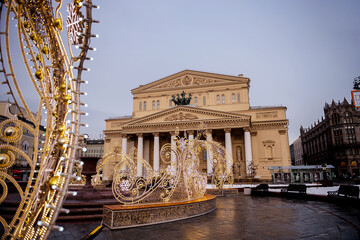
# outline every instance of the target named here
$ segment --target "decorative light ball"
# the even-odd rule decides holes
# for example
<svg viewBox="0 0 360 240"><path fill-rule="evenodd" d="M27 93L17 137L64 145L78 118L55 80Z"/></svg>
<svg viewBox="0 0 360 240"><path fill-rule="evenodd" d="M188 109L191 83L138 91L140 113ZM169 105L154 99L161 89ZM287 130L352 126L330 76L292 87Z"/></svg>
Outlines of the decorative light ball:
<svg viewBox="0 0 360 240"><path fill-rule="evenodd" d="M65 92L67 88L66 83L64 83L60 85L60 90L64 92L64 90Z"/></svg>
<svg viewBox="0 0 360 240"><path fill-rule="evenodd" d="M35 77L40 80L43 78L43 74L41 69L38 69L35 73Z"/></svg>
<svg viewBox="0 0 360 240"><path fill-rule="evenodd" d="M0 165L3 165L10 161L10 156L6 154L0 154Z"/></svg>
<svg viewBox="0 0 360 240"><path fill-rule="evenodd" d="M58 139L58 144L62 145L61 146L65 144L67 142L66 138L62 137Z"/></svg>
<svg viewBox="0 0 360 240"><path fill-rule="evenodd" d="M13 137L17 132L16 128L12 127L8 127L5 131L5 136L8 137Z"/></svg>
<svg viewBox="0 0 360 240"><path fill-rule="evenodd" d="M49 54L49 48L46 46L45 45L42 49L42 52L47 55Z"/></svg>
<svg viewBox="0 0 360 240"><path fill-rule="evenodd" d="M60 176L52 176L54 177L50 178L49 182L50 186L55 185L57 184L59 177Z"/></svg>
<svg viewBox="0 0 360 240"><path fill-rule="evenodd" d="M63 101L66 102L70 101L71 100L71 96L69 95L64 95L63 97Z"/></svg>
<svg viewBox="0 0 360 240"><path fill-rule="evenodd" d="M26 20L23 24L25 28L29 28L30 26L30 25Z"/></svg>
<svg viewBox="0 0 360 240"><path fill-rule="evenodd" d="M62 30L62 23L60 19L58 18L56 18L53 23L54 26L60 30Z"/></svg>
<svg viewBox="0 0 360 240"><path fill-rule="evenodd" d="M58 127L58 132L60 133L64 132L66 128L65 127L64 125Z"/></svg>

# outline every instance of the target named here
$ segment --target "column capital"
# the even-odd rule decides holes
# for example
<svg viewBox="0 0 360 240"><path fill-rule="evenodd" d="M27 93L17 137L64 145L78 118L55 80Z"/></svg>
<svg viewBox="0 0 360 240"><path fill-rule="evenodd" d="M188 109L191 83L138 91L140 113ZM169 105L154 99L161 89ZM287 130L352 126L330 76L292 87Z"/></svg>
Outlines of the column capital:
<svg viewBox="0 0 360 240"><path fill-rule="evenodd" d="M189 130L187 131L189 135L194 135L194 130Z"/></svg>
<svg viewBox="0 0 360 240"><path fill-rule="evenodd" d="M121 133L121 137L123 138L127 138L127 134L125 133Z"/></svg>
<svg viewBox="0 0 360 240"><path fill-rule="evenodd" d="M250 132L251 127L250 129L250 127L244 127L243 130L244 128L244 132Z"/></svg>
<svg viewBox="0 0 360 240"><path fill-rule="evenodd" d="M171 131L169 132L171 136L175 136L175 131Z"/></svg>
<svg viewBox="0 0 360 240"><path fill-rule="evenodd" d="M153 132L154 137L159 137L159 132Z"/></svg>
<svg viewBox="0 0 360 240"><path fill-rule="evenodd" d="M251 133L251 136L257 136L257 131L251 131L250 135Z"/></svg>
<svg viewBox="0 0 360 240"><path fill-rule="evenodd" d="M231 133L231 128L226 128L224 129L225 133Z"/></svg>
<svg viewBox="0 0 360 240"><path fill-rule="evenodd" d="M143 137L143 133L137 133L135 134L139 137Z"/></svg>
<svg viewBox="0 0 360 240"><path fill-rule="evenodd" d="M212 129L207 129L206 132L206 134L212 134Z"/></svg>

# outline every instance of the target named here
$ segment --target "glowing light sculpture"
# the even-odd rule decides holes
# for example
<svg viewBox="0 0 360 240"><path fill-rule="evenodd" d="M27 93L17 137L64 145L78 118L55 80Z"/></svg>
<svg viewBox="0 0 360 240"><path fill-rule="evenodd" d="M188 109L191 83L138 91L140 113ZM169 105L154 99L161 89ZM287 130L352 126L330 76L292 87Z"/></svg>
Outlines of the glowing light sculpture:
<svg viewBox="0 0 360 240"><path fill-rule="evenodd" d="M182 137L179 136L179 131L176 131L175 141L176 145L167 144L163 145L160 151L160 156L163 164L159 171L154 171L147 161L136 156L134 148L131 155L127 155L117 148L112 152L106 155L98 162L97 169L97 184L101 184L100 177L100 173L105 163L111 160L117 163L114 169L112 188L115 198L120 202L126 204L133 204L147 202L163 202L189 200L200 198L205 194L207 183L207 174L200 171L200 159L203 151L211 151L213 157L211 160L213 166L211 178L213 185L217 188L222 189L225 184L231 186L233 182L232 162L231 156L221 144L212 140L201 140L202 131L199 132L194 140L188 140L186 136ZM137 167L144 169L142 176L138 176L137 172ZM175 162L170 156L175 156ZM140 164L136 163L140 160Z"/></svg>
<svg viewBox="0 0 360 240"><path fill-rule="evenodd" d="M68 186L71 181L78 178L73 172L74 165L80 162L74 158L79 147L80 129L84 125L81 121L81 116L86 114L80 109L85 105L79 99L84 94L79 87L85 82L82 78L82 71L89 70L85 66L85 61L91 59L86 57L89 50L96 50L90 46L90 39L96 35L91 34L92 23L99 22L92 19L92 9L97 7L89 0L74 0L67 5L69 16L67 20L67 37L69 41L67 47L63 44L61 33L64 28L64 20L60 11L63 4L63 0L55 0L53 5L52 0L1 0L0 5L0 20L5 29L0 30L0 72L3 72L4 83L9 89L8 93L17 107L20 115L28 121L9 119L0 123L0 137L2 141L0 145L0 184L3 190L0 199L0 204L5 200L8 194L7 184L11 182L16 188L21 198L19 206L11 222L6 222L4 218L0 216L0 222L4 226L5 232L1 239L47 239L52 229L62 231L63 227L54 225L59 212L69 212L61 207L67 194L76 194L68 191ZM16 39L11 39L10 28L15 20L20 51L28 75L39 101L36 114L32 113L23 93L23 83L16 78L13 62L13 52L10 46ZM16 155L22 156L27 162L30 168L30 176L24 191L7 170L14 164ZM33 156L27 156L23 150L16 147L15 143L19 141L23 134L22 129L27 129L34 139L34 149ZM46 122L46 128L44 136L40 132L42 116ZM5 49L1 46L5 42ZM43 143L39 143L43 136Z"/></svg>

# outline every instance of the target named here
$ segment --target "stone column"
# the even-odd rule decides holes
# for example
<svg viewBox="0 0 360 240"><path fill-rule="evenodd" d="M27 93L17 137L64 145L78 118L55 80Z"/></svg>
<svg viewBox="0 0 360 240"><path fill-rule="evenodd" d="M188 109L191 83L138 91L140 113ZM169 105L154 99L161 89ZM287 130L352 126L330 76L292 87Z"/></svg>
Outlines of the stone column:
<svg viewBox="0 0 360 240"><path fill-rule="evenodd" d="M137 176L142 176L142 166L141 161L143 158L143 137L142 133L138 133L137 135L138 137L137 154Z"/></svg>
<svg viewBox="0 0 360 240"><path fill-rule="evenodd" d="M122 152L123 156L122 157L122 161L125 161L125 157L127 154L127 136L126 134L122 134ZM125 171L126 170L126 166L125 166L121 169Z"/></svg>
<svg viewBox="0 0 360 240"><path fill-rule="evenodd" d="M191 144L194 139L194 131L193 130L189 130L188 133L188 139L190 143L191 141Z"/></svg>
<svg viewBox="0 0 360 240"><path fill-rule="evenodd" d="M208 175L213 173L213 169L212 171L213 165L213 158L211 150L207 149L207 173ZM207 141L212 140L212 130L208 130L206 134L206 137Z"/></svg>
<svg viewBox="0 0 360 240"><path fill-rule="evenodd" d="M143 156L144 154L144 160L148 162L149 164L150 158L150 139L144 139L144 151ZM146 176L148 174L146 170L145 169L144 167L143 171L143 175Z"/></svg>
<svg viewBox="0 0 360 240"><path fill-rule="evenodd" d="M252 152L251 139L250 130L249 128L245 128L244 130L245 148L245 152L246 170L246 174L249 175L250 173L250 171L249 166L253 163L252 156Z"/></svg>
<svg viewBox="0 0 360 240"><path fill-rule="evenodd" d="M230 128L226 128L225 130L224 128L225 134L225 147L230 156L226 156L226 164L228 169L231 169L232 164L232 147L231 134L231 130Z"/></svg>
<svg viewBox="0 0 360 240"><path fill-rule="evenodd" d="M160 147L159 134L160 133L156 132L154 134L153 132L154 138L154 145L153 162L153 169L156 173L157 172L159 171L160 159Z"/></svg>
<svg viewBox="0 0 360 240"><path fill-rule="evenodd" d="M126 134L122 134L122 150L123 154L125 154L126 156L127 152L127 136Z"/></svg>

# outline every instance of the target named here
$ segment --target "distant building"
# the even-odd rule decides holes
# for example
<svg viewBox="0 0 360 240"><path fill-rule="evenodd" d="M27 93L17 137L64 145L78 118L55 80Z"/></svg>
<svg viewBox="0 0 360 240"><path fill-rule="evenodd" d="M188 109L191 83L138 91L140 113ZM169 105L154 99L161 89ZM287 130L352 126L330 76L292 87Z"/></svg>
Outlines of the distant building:
<svg viewBox="0 0 360 240"><path fill-rule="evenodd" d="M343 102L335 103L333 100L331 104L325 103L324 112L324 118L308 128L304 128L301 126L300 131L303 150L303 157L305 165L320 164L332 164L335 168L336 174L343 175L358 176L359 172L360 154L359 156L360 133L359 124L360 126L360 112L355 110L353 104L344 99Z"/></svg>
<svg viewBox="0 0 360 240"><path fill-rule="evenodd" d="M303 149L301 139L300 137L296 139L293 144L294 150L294 165L297 166L304 165L303 156Z"/></svg>
<svg viewBox="0 0 360 240"><path fill-rule="evenodd" d="M291 144L289 148L290 149L290 153L291 165L294 166L295 164L295 157L294 148L294 144Z"/></svg>
<svg viewBox="0 0 360 240"><path fill-rule="evenodd" d="M86 152L82 151L80 153L80 157L102 157L104 153L104 140L102 139L93 140L89 139L84 139L82 144L81 145L86 148Z"/></svg>

